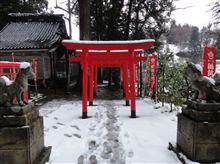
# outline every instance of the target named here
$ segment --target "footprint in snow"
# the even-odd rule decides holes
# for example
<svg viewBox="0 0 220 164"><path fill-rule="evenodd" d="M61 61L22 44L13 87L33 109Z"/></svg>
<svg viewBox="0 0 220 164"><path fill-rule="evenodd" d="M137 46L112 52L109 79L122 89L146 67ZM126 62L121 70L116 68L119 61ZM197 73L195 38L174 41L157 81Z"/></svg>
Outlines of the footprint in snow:
<svg viewBox="0 0 220 164"><path fill-rule="evenodd" d="M134 156L134 152L133 151L129 151L128 153L128 157L131 158Z"/></svg>
<svg viewBox="0 0 220 164"><path fill-rule="evenodd" d="M71 127L77 129L75 130L80 130L80 128L76 125L71 125Z"/></svg>
<svg viewBox="0 0 220 164"><path fill-rule="evenodd" d="M130 137L129 136L127 132L125 133L124 134L125 139L126 138Z"/></svg>
<svg viewBox="0 0 220 164"><path fill-rule="evenodd" d="M73 136L69 134L64 134L65 137L67 137L71 138Z"/></svg>
<svg viewBox="0 0 220 164"><path fill-rule="evenodd" d="M98 162L95 155L91 155L89 158L90 164L97 164Z"/></svg>
<svg viewBox="0 0 220 164"><path fill-rule="evenodd" d="M82 155L80 155L78 159L78 163L77 161L78 164L83 164L84 162L85 157Z"/></svg>
<svg viewBox="0 0 220 164"><path fill-rule="evenodd" d="M56 126L52 126L53 129L58 129L58 127Z"/></svg>
<svg viewBox="0 0 220 164"><path fill-rule="evenodd" d="M88 145L89 146L89 150L95 150L98 146L95 140L91 140Z"/></svg>
<svg viewBox="0 0 220 164"><path fill-rule="evenodd" d="M75 133L72 135L78 138L80 138L82 137L78 134Z"/></svg>
<svg viewBox="0 0 220 164"><path fill-rule="evenodd" d="M55 124L62 125L64 126L65 124L58 122Z"/></svg>
<svg viewBox="0 0 220 164"><path fill-rule="evenodd" d="M58 120L58 118L56 117L53 118L56 120Z"/></svg>

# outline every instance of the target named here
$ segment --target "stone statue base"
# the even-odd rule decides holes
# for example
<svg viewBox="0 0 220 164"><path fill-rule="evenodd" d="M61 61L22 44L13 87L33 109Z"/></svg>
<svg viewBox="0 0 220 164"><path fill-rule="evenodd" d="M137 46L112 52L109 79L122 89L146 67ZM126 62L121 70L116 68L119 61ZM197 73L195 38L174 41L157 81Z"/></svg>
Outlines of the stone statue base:
<svg viewBox="0 0 220 164"><path fill-rule="evenodd" d="M182 114L178 115L177 141L177 146L184 154L188 156L191 160L204 163L219 162L220 160L220 107L220 103L206 103L202 104L197 102L189 101L186 107L182 109Z"/></svg>
<svg viewBox="0 0 220 164"><path fill-rule="evenodd" d="M21 164L45 164L49 159L51 151L51 147L44 147L44 137L43 118L39 114L38 109L34 107L34 104L29 104L22 107L18 106L6 107L0 107L0 159L1 159L0 163Z"/></svg>

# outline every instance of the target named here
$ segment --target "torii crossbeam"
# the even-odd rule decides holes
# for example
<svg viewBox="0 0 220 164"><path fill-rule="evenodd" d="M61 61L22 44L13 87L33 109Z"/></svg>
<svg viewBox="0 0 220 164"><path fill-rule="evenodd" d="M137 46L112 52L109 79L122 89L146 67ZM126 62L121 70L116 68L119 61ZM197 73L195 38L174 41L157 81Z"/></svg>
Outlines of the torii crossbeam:
<svg viewBox="0 0 220 164"><path fill-rule="evenodd" d="M122 41L81 41L67 40L63 40L62 43L68 50L74 50L79 53L79 57L70 57L69 62L80 62L82 66L83 71L82 90L82 118L87 118L87 112L88 90L88 70L90 70L90 91L89 98L90 104L92 104L94 91L96 90L97 80L97 67L118 67L122 69L123 75L123 81L126 103L127 105L130 99L131 101L131 117L134 118L136 117L135 86L135 66L136 62L141 60L145 60L148 58L138 56L141 51L148 49L154 45L155 41L151 39L146 40ZM130 74L130 80L128 79Z"/></svg>

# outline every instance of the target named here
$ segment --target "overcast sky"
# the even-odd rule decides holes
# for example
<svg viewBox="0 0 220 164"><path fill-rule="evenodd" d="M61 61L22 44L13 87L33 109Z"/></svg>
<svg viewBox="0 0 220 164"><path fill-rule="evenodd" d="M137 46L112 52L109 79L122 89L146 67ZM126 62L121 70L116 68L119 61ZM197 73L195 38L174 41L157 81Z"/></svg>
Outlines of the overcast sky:
<svg viewBox="0 0 220 164"><path fill-rule="evenodd" d="M190 7L186 9L180 9L178 10L173 12L172 17L173 18L177 21L177 23L183 24L188 23L188 24L197 26L200 28L204 27L202 26L206 26L211 22L212 18L211 17L212 13L210 12L210 8L212 7L208 6L215 0L180 0L174 3L177 8L181 8Z"/></svg>
<svg viewBox="0 0 220 164"><path fill-rule="evenodd" d="M212 20L211 16L210 7L209 5L215 0L180 0L174 3L177 8L182 8L189 7L186 9L180 9L173 12L172 17L173 18L175 19L177 23L184 24L188 23L188 24L197 26L201 29L203 26L207 26L211 21ZM73 22L73 39L74 39L78 40L79 36L79 32L78 27L77 28ZM48 0L49 2L49 8L53 8L55 5L55 0ZM60 12L62 11L53 9L55 12L56 13L62 13ZM56 0L59 2L63 2L66 0Z"/></svg>

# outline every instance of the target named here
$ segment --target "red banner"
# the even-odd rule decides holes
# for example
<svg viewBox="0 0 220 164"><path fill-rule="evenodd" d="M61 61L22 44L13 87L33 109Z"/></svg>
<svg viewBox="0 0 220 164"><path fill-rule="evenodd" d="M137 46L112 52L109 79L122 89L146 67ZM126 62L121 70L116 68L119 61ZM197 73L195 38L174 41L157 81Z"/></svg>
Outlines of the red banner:
<svg viewBox="0 0 220 164"><path fill-rule="evenodd" d="M204 50L204 57L203 72L203 76L205 76L212 77L215 72L216 68L216 48L209 47L205 47Z"/></svg>
<svg viewBox="0 0 220 164"><path fill-rule="evenodd" d="M149 70L150 75L150 79L148 80L149 84L149 95L151 96L155 90L156 89L157 81L157 55L154 55L149 57L150 61L150 72Z"/></svg>
<svg viewBox="0 0 220 164"><path fill-rule="evenodd" d="M38 58L35 58L33 61L34 74L35 74L34 78L35 82L37 81L38 77Z"/></svg>

